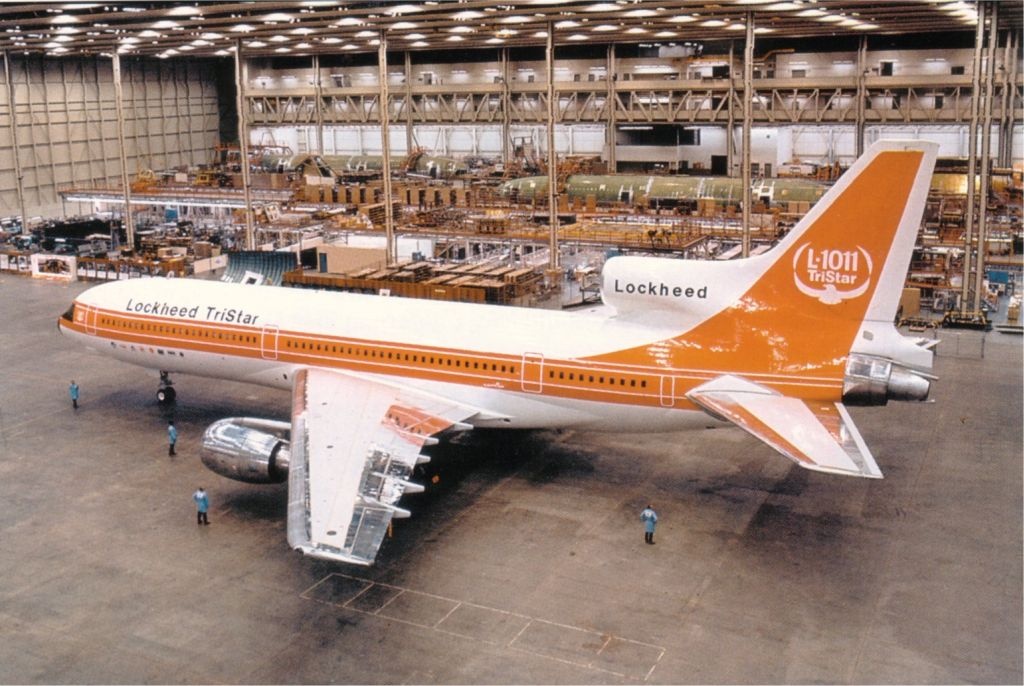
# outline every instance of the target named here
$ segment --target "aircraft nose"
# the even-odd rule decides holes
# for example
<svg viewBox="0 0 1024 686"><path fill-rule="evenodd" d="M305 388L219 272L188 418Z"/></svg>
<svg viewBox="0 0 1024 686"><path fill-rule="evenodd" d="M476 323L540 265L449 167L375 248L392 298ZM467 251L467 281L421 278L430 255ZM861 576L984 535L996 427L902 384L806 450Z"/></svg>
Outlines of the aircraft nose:
<svg viewBox="0 0 1024 686"><path fill-rule="evenodd" d="M67 323L69 324L74 321L75 302L73 301L66 311L58 318L57 323L58 331L62 332L62 324Z"/></svg>

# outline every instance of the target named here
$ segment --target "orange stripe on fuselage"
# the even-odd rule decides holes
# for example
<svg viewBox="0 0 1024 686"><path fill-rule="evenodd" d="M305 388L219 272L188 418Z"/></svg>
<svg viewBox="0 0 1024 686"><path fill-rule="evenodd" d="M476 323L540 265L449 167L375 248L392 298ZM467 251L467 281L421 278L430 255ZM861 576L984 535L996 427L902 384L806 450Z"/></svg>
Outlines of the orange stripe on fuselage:
<svg viewBox="0 0 1024 686"><path fill-rule="evenodd" d="M396 376L511 391L523 391L522 358L513 355L346 338L303 332L176 319L97 309L95 335L78 322L60 321L63 327L124 345L148 349L191 351L265 361L269 364L292 364ZM698 409L683 396L691 389L725 372L716 370L672 369L615 362L598 363L590 360L564 360L544 358L541 371L542 395L579 400L665 408L666 404L661 394L663 376L676 379L671 406L677 409ZM808 377L754 374L750 379L790 395L828 399L841 392L841 380ZM533 389L538 381L532 377L525 382ZM276 350L266 347L276 341Z"/></svg>

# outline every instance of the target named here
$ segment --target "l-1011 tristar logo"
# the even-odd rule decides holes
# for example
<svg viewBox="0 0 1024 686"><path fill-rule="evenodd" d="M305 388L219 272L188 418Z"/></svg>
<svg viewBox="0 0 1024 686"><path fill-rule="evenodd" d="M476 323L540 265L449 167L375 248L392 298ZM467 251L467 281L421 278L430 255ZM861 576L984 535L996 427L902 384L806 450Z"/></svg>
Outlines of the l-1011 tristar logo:
<svg viewBox="0 0 1024 686"><path fill-rule="evenodd" d="M796 250L793 260L794 280L798 289L804 294L817 299L824 304L833 305L845 300L858 297L867 291L873 271L873 264L869 253L859 246L852 250L822 249L812 247L810 243L805 243Z"/></svg>

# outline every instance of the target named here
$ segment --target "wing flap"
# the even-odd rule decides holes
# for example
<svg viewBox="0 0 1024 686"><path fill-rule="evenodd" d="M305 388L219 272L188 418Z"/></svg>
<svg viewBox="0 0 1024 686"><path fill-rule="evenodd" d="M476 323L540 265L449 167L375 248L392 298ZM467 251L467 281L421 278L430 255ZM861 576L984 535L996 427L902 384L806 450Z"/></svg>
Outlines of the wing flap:
<svg viewBox="0 0 1024 686"><path fill-rule="evenodd" d="M882 478L882 473L842 403L814 402L784 396L773 390L739 377L727 375L712 380L690 391L686 397L711 414L735 424L803 467L811 470L871 478Z"/></svg>
<svg viewBox="0 0 1024 686"><path fill-rule="evenodd" d="M409 512L396 504L405 492L422 492L422 486L409 481L416 464L428 460L421 452L422 447L437 441L430 436L450 428L470 428L461 421L476 413L470 408L429 395L335 371L305 369L296 374L293 391L291 458L289 473L288 544L314 557L364 565L372 563L393 518L409 517Z"/></svg>

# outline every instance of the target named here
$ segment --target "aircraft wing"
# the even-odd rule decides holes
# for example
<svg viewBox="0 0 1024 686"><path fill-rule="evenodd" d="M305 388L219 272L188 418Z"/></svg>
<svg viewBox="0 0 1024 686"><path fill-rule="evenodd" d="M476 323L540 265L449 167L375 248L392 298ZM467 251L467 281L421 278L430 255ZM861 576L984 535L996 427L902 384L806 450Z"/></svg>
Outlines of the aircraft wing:
<svg viewBox="0 0 1024 686"><path fill-rule="evenodd" d="M395 505L404 493L422 492L423 486L408 481L416 464L429 460L420 453L423 446L438 442L430 436L450 428L462 430L472 428L460 421L476 414L476 410L428 394L335 371L304 369L296 375L293 392L287 535L290 546L314 557L364 565L372 564L393 517L408 517L409 512Z"/></svg>
<svg viewBox="0 0 1024 686"><path fill-rule="evenodd" d="M761 440L802 467L817 471L871 478L882 478L881 472L844 406L840 403L806 401L785 396L773 390L737 376L725 375L714 379L690 391L686 397L715 417L730 421Z"/></svg>

